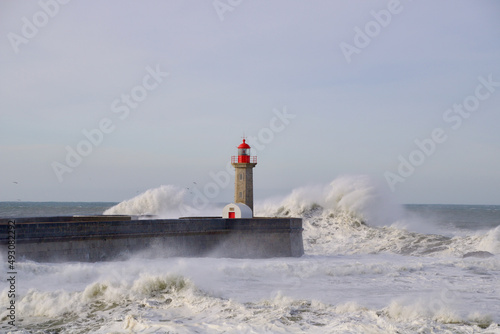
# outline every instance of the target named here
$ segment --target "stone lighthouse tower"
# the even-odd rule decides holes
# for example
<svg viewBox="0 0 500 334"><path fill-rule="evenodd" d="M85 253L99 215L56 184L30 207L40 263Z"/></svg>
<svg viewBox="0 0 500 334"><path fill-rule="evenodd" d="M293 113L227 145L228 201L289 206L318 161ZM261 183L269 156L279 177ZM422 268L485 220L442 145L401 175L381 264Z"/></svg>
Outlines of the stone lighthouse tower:
<svg viewBox="0 0 500 334"><path fill-rule="evenodd" d="M238 147L238 156L232 156L231 162L235 169L235 194L234 199L235 203L242 203L248 206L253 211L253 169L257 163L257 156L250 156L250 146L246 143L244 138L243 141Z"/></svg>

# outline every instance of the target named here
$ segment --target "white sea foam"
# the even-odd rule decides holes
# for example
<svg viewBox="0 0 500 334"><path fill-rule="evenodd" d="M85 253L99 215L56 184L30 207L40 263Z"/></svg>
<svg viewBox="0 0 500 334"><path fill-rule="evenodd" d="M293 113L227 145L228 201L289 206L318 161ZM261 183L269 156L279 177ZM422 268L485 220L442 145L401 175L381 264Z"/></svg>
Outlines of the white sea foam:
<svg viewBox="0 0 500 334"><path fill-rule="evenodd" d="M131 331L149 333L172 331L182 333L202 332L206 333L271 332L312 333L335 332L411 332L419 327L452 332L466 328L481 332L477 325L495 330L497 318L485 310L474 310L474 305L465 305L463 290L471 288L468 284L456 283L453 289L435 287L443 282L437 274L442 270L432 261L405 264L406 260L401 257L384 258L381 262L375 258L345 258L314 257L303 259L234 260L226 259L161 259L153 261L130 260L125 262L100 264L95 270L93 277L86 277L87 284L83 287L70 284L47 290L42 282L47 278L42 275L30 282L34 287L22 292L18 301L18 314L25 328L37 328L43 333L62 329L62 333L71 333L77 329L100 333ZM72 273L61 263L52 268L68 275L84 273L95 265L72 266ZM284 278L294 276L303 278L291 285ZM452 275L457 268L452 266L448 272Z"/></svg>
<svg viewBox="0 0 500 334"><path fill-rule="evenodd" d="M410 331L419 327L453 331L479 325L494 328L499 320L499 296L494 293L500 264L497 258L475 259L412 257L397 255L376 255L326 256L322 255L291 259L244 260L232 259L171 258L151 260L135 258L122 262L110 262L95 264L53 264L19 263L19 270L23 278L17 301L18 316L23 319L23 328L37 328L46 332L62 329L64 334L83 329L96 333L120 332L129 330L153 333L160 331L217 333L224 330L230 332L347 332L357 331L380 332ZM477 290L475 282L481 282L481 290ZM2 291L2 304L7 295Z"/></svg>

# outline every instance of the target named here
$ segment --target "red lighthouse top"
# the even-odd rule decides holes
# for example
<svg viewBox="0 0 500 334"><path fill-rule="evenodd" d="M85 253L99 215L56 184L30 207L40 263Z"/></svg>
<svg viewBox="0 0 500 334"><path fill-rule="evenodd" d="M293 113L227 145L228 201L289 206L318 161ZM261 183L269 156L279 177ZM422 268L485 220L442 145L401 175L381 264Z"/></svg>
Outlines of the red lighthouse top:
<svg viewBox="0 0 500 334"><path fill-rule="evenodd" d="M241 143L238 147L238 149L250 149L250 146L247 144L246 143L244 138L242 144Z"/></svg>
<svg viewBox="0 0 500 334"><path fill-rule="evenodd" d="M255 156L251 157L250 154L250 148L251 148L246 142L244 138L243 141L237 148L238 148L238 155L237 157L233 156L232 159L232 163L257 163L256 158Z"/></svg>

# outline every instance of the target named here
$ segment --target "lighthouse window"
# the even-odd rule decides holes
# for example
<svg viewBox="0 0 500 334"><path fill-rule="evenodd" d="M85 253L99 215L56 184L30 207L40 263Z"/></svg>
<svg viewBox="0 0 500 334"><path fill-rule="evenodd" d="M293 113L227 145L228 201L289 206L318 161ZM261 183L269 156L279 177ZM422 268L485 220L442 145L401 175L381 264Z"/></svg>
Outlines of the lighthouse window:
<svg viewBox="0 0 500 334"><path fill-rule="evenodd" d="M243 193L241 192L239 192L239 198L243 198Z"/></svg>
<svg viewBox="0 0 500 334"><path fill-rule="evenodd" d="M243 173L240 173L239 176L239 180L243 180Z"/></svg>

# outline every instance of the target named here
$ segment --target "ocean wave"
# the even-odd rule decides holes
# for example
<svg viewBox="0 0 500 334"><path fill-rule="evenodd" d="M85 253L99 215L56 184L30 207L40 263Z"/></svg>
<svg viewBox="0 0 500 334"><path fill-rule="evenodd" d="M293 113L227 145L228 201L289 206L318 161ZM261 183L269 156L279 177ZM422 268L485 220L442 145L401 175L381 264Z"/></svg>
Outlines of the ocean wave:
<svg viewBox="0 0 500 334"><path fill-rule="evenodd" d="M186 196L187 190L174 185L162 185L162 186L148 190L130 199L123 201L116 205L104 211L103 215L152 215L164 218L177 218L180 216L196 212L195 208L186 203Z"/></svg>
<svg viewBox="0 0 500 334"><path fill-rule="evenodd" d="M306 254L322 255L333 254L375 254L385 252L416 256L436 255L453 256L462 256L468 252L483 251L495 254L500 254L500 227L489 231L463 236L444 236L430 223L406 215L402 206L396 203L384 189L365 176L343 176L324 186L304 187L295 190L288 196L278 201L269 201L261 203L262 209L258 213L263 216L293 216L302 217L304 229L303 236Z"/></svg>
<svg viewBox="0 0 500 334"><path fill-rule="evenodd" d="M304 246L306 254L324 255L329 254L375 254L385 252L415 256L462 256L467 253L481 251L496 254L500 254L499 227L486 232L477 232L470 235L450 237L437 234L430 234L413 232L399 226L399 222L388 226L370 226L369 221L361 220L359 215L339 210L333 211L327 211L320 207L315 207L303 214L303 222L304 230L303 234Z"/></svg>
<svg viewBox="0 0 500 334"><path fill-rule="evenodd" d="M35 329L42 333L46 332L61 331L71 333L73 327L85 328L89 331L93 332L107 323L110 316L118 320L119 324L123 322L122 316L128 309L133 308L137 311L146 308L161 308L172 303L178 307L194 301L194 296L203 296L191 281L181 276L172 274L162 275L154 275L144 274L132 281L122 280L100 281L89 284L83 290L69 291L61 288L53 291L46 291L32 288L22 295L18 294L16 309L16 316L23 320L20 327L28 330ZM6 319L7 312L2 312L1 317L2 321Z"/></svg>
<svg viewBox="0 0 500 334"><path fill-rule="evenodd" d="M107 283L97 282L88 286L83 291L70 294L31 292L21 299L23 321L19 329L41 333L57 332L61 333L88 332L98 333L123 332L162 333L166 332L187 333L199 332L208 333L264 333L300 333L304 332L317 333L331 332L342 333L363 332L376 333L426 331L459 332L474 328L477 333L499 330L490 315L477 312L464 315L442 296L429 297L414 301L405 298L389 301L387 306L379 309L364 306L355 301L332 304L324 303L316 300L296 299L279 292L270 297L252 302L241 302L214 296L197 288L185 278L177 276L144 276L131 283L123 285L118 294ZM50 308L59 310L55 314Z"/></svg>
<svg viewBox="0 0 500 334"><path fill-rule="evenodd" d="M414 332L421 329L425 332L490 333L499 329L495 293L496 276L500 269L499 257L487 258L412 257L390 254L377 255L306 255L300 258L252 260L248 259L173 258L146 259L137 257L124 261L96 263L69 263L47 264L32 262L26 263L20 262L18 270L23 280L16 301L19 331L27 332L72 334L76 332L113 333L131 332L156 333L168 332L185 333L201 332L206 333L259 333L263 332L312 333L336 332L341 333L363 332L376 333ZM5 289L0 298L2 304L7 303ZM0 318L4 321L7 314L1 311ZM482 283L481 287L475 286L478 281ZM487 300L490 306L482 305Z"/></svg>

